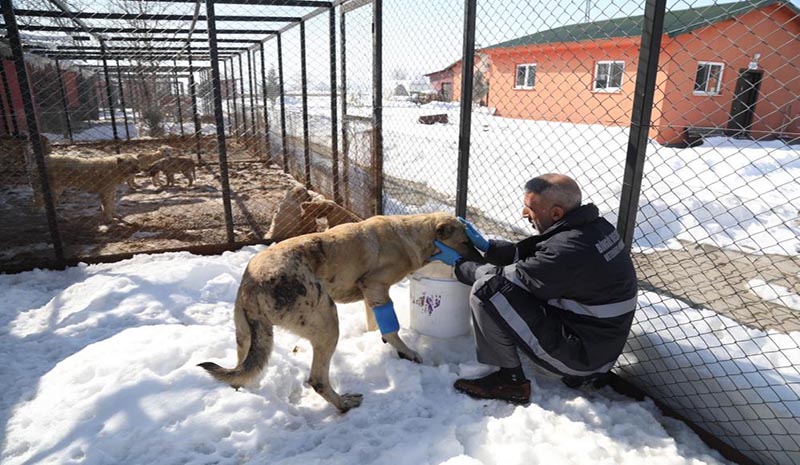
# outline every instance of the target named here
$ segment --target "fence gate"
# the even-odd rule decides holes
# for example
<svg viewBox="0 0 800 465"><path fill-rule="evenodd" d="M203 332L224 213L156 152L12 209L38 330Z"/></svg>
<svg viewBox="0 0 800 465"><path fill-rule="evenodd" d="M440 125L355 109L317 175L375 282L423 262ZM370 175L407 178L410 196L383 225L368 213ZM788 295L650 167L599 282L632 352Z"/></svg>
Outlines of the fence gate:
<svg viewBox="0 0 800 465"><path fill-rule="evenodd" d="M379 211L376 204L377 192L376 177L381 175L374 163L374 141L375 127L373 115L373 94L372 82L366 81L360 76L372 76L374 72L373 63L373 4L371 0L356 0L343 4L340 10L340 51L342 110L341 138L342 144L342 155L339 160L342 186L341 192L345 206L358 215L365 218L373 215ZM360 77L348 81L348 75Z"/></svg>

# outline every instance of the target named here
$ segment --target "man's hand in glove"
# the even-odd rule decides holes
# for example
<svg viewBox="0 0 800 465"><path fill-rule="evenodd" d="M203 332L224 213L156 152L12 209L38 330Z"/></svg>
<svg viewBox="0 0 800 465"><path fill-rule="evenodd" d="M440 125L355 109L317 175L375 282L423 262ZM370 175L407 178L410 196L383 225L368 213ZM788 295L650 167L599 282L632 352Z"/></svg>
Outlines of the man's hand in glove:
<svg viewBox="0 0 800 465"><path fill-rule="evenodd" d="M458 252L439 241L435 239L434 243L440 252L433 255L430 258L431 261L440 261L446 264L451 266L455 266L456 262L462 257Z"/></svg>
<svg viewBox="0 0 800 465"><path fill-rule="evenodd" d="M490 245L488 240L478 231L472 223L462 217L458 217L458 219L461 223L465 225L466 229L466 234L474 246L479 250L484 253L488 251Z"/></svg>

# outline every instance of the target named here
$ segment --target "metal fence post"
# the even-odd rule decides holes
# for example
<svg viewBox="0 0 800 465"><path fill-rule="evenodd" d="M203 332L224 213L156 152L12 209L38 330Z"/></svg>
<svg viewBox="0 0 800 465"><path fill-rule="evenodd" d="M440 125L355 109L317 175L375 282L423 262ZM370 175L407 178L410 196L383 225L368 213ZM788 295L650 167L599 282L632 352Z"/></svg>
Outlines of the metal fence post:
<svg viewBox="0 0 800 465"><path fill-rule="evenodd" d="M17 121L16 112L14 105L10 88L10 84L5 69L5 64L1 57L0 60L0 78L2 78L5 95L7 101L9 106L9 111L11 122L11 129L13 134L15 135L19 134L19 129Z"/></svg>
<svg viewBox="0 0 800 465"><path fill-rule="evenodd" d="M249 87L250 113L251 123L251 135L250 144L257 142L256 131L255 109L254 88L254 76L253 72L254 58L250 49L247 52L248 81ZM251 150L257 150L257 143L255 148L251 146Z"/></svg>
<svg viewBox="0 0 800 465"><path fill-rule="evenodd" d="M128 125L128 119L125 99L124 94L123 84L120 67L118 58L116 59L117 75L118 81L118 85L120 96L120 102L121 108L123 112L123 119L125 127L126 139L128 141L130 141L130 133ZM60 72L59 75L60 78Z"/></svg>
<svg viewBox="0 0 800 465"><path fill-rule="evenodd" d="M339 156L338 145L337 85L336 72L336 41L335 18L335 9L332 5L329 10L329 50L330 72L331 112L331 147L332 167L333 191L334 201L341 204L342 200L339 183L338 160Z"/></svg>
<svg viewBox="0 0 800 465"><path fill-rule="evenodd" d="M349 181L350 168L349 168L347 123L345 119L347 114L347 83L346 50L346 14L344 8L340 6L339 20L340 22L340 58L341 88L341 99L342 125L341 131L342 139L342 182L344 185L344 206L348 206L350 202Z"/></svg>
<svg viewBox="0 0 800 465"><path fill-rule="evenodd" d="M180 129L180 134L182 138L185 137L185 133L183 125L182 107L181 103L180 86L177 69L177 59L173 59L173 72L175 87L176 101L178 112L178 117Z"/></svg>
<svg viewBox="0 0 800 465"><path fill-rule="evenodd" d="M265 149L267 156L267 160L271 162L271 157L269 133L268 99L265 63L265 45L263 42L260 44L261 64L262 92L263 104L264 108L263 111L264 123Z"/></svg>
<svg viewBox="0 0 800 465"><path fill-rule="evenodd" d="M116 152L120 154L120 142L117 131L115 111L113 101L112 91L106 55L105 41L100 42L104 74L106 91L108 102L109 111L111 118L113 138L116 144Z"/></svg>
<svg viewBox="0 0 800 465"><path fill-rule="evenodd" d="M234 66L234 59L231 57L230 63L231 73L230 77L232 81L232 97L233 113L234 121L233 134L238 141L239 133L238 111L237 104L237 88Z"/></svg>
<svg viewBox="0 0 800 465"><path fill-rule="evenodd" d="M306 51L306 45L305 22L301 20L300 24L301 46L301 77L302 109L303 138L304 146L304 164L305 184L308 189L312 188L311 175L311 165L308 116L307 74Z"/></svg>
<svg viewBox="0 0 800 465"><path fill-rule="evenodd" d="M645 11L631 121L617 227L629 251L632 244L647 148L655 86L658 69L658 64L666 5L666 0L646 0Z"/></svg>
<svg viewBox="0 0 800 465"><path fill-rule="evenodd" d="M227 157L221 94L216 31L214 7L214 0L206 0L207 24L209 41L215 118L221 182L223 197L223 204L226 226L227 243L234 243L235 241L230 189L228 173Z"/></svg>
<svg viewBox="0 0 800 465"><path fill-rule="evenodd" d="M61 73L60 63L58 59L55 59L55 64L58 80L65 122L68 132L70 143L74 143L73 135L69 112L68 104L66 95L66 91Z"/></svg>
<svg viewBox="0 0 800 465"><path fill-rule="evenodd" d="M39 131L32 90L28 77L19 31L16 21L12 0L0 0L8 38L17 74L18 85L23 103L29 137L37 167L37 172L41 188L46 211L46 216L53 246L56 267L64 267L64 253L62 240L59 229L56 214L54 200L50 189L49 180L45 163L44 149Z"/></svg>
<svg viewBox="0 0 800 465"><path fill-rule="evenodd" d="M465 0L463 48L462 61L463 65L462 72L458 153L456 200L456 216L466 217L470 149L474 70L475 29L476 25L476 0Z"/></svg>
<svg viewBox="0 0 800 465"><path fill-rule="evenodd" d="M382 45L383 41L382 26L382 0L373 0L373 110L372 114L373 120L373 136L372 159L375 178L374 186L375 210L376 215L383 215L383 145L382 122L382 74L383 70L382 57Z"/></svg>
<svg viewBox="0 0 800 465"><path fill-rule="evenodd" d="M246 144L247 136L247 130L246 105L244 83L244 76L242 58L242 54L240 53L236 56L238 57L240 86L240 99L242 114L241 112L242 120L242 137Z"/></svg>
<svg viewBox="0 0 800 465"><path fill-rule="evenodd" d="M10 135L12 132L9 119L7 107L4 96L0 96L0 111L2 112L3 124L2 129ZM0 67L4 66L3 65L3 61L1 56L0 59Z"/></svg>
<svg viewBox="0 0 800 465"><path fill-rule="evenodd" d="M230 99L231 101L230 82L227 71L228 67L227 64L227 60L223 60L223 68L225 87L225 99L227 112L228 128L228 132L232 133L233 128L232 124L231 105Z"/></svg>
<svg viewBox="0 0 800 465"><path fill-rule="evenodd" d="M281 129L283 163L283 172L288 172L287 136L286 129L285 100L283 65L282 52L282 38L280 32L277 36L278 50L279 78L279 83L281 102L280 107Z"/></svg>
<svg viewBox="0 0 800 465"><path fill-rule="evenodd" d="M192 52L190 42L187 42L188 61L189 71L188 81L190 92L194 127L194 131L196 150L196 154L199 162L201 159L201 144L200 139L202 130L198 111L197 94L197 84L194 75L194 68L191 54Z"/></svg>

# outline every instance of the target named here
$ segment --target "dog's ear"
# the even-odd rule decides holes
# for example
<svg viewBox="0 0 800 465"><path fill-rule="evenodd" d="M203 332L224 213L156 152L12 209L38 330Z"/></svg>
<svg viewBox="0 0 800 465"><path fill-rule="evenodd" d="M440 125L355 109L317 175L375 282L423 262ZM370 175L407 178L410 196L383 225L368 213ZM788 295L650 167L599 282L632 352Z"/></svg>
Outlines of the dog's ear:
<svg viewBox="0 0 800 465"><path fill-rule="evenodd" d="M436 235L437 239L441 240L450 238L456 231L456 226L451 222L440 222L436 228Z"/></svg>

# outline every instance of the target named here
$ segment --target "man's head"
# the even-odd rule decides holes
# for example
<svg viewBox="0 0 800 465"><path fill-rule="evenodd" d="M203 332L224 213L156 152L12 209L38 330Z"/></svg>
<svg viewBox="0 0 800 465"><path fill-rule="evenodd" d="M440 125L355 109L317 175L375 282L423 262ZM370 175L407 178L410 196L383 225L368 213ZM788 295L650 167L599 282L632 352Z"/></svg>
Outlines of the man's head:
<svg viewBox="0 0 800 465"><path fill-rule="evenodd" d="M525 184L524 207L521 215L528 220L538 232L542 233L567 214L581 205L582 197L580 188L576 182L566 175L551 173L535 177Z"/></svg>

